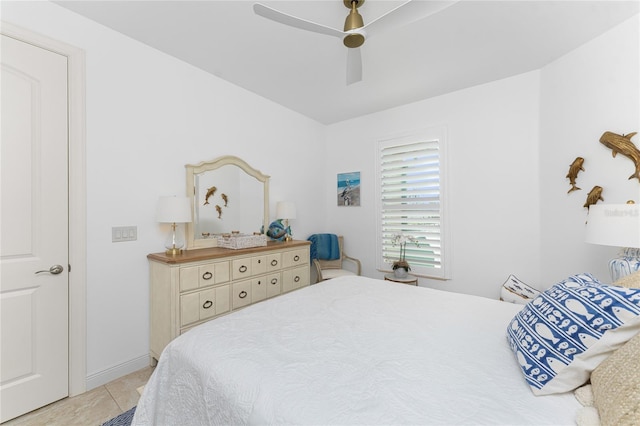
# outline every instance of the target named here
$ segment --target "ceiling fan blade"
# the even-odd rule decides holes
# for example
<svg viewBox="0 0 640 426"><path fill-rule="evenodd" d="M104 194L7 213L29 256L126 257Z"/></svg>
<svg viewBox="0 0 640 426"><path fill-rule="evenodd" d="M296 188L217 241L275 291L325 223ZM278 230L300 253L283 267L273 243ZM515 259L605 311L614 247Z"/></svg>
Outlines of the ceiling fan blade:
<svg viewBox="0 0 640 426"><path fill-rule="evenodd" d="M349 85L358 82L362 80L362 69L361 48L348 48L347 51L347 69L346 84Z"/></svg>
<svg viewBox="0 0 640 426"><path fill-rule="evenodd" d="M459 0L428 1L414 0L408 0L408 1L369 23L362 28L366 31L369 38L390 29L411 23L436 13L458 2Z"/></svg>
<svg viewBox="0 0 640 426"><path fill-rule="evenodd" d="M258 15L266 18L286 25L304 30L342 38L345 34L344 32L327 26L289 15L259 3L255 3L253 6L254 12Z"/></svg>

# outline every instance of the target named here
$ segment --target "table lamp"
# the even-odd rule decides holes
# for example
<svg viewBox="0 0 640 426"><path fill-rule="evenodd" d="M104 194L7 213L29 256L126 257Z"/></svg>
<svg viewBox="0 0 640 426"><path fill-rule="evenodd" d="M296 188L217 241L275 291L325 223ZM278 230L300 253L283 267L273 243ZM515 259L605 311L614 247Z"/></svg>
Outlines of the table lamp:
<svg viewBox="0 0 640 426"><path fill-rule="evenodd" d="M585 242L602 245L622 247L619 257L611 260L609 266L611 277L613 282L640 269L640 206L631 201L626 204L606 204L590 205L587 222Z"/></svg>
<svg viewBox="0 0 640 426"><path fill-rule="evenodd" d="M291 232L289 225L289 219L296 219L296 208L294 203L289 201L278 201L276 207L276 219L282 219L286 234L285 239L286 241L290 241L292 239Z"/></svg>
<svg viewBox="0 0 640 426"><path fill-rule="evenodd" d="M184 234L177 224L191 222L191 211L190 200L187 196L182 197L174 196L161 196L158 202L156 216L157 221L161 223L170 223L172 227L172 232L167 239L165 245L166 249L165 254L174 256L182 253L185 242Z"/></svg>

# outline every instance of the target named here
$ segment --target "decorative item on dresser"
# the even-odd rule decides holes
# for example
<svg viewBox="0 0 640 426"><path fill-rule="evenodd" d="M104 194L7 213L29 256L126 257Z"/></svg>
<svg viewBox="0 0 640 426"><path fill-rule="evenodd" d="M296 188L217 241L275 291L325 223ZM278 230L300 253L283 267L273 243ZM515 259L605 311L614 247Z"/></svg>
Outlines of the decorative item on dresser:
<svg viewBox="0 0 640 426"><path fill-rule="evenodd" d="M191 223L191 209L188 197L166 196L161 196L158 201L156 215L156 220L161 223L170 223L172 227L172 231L165 244L167 255L176 255L181 253L185 243L184 231L178 227L180 223Z"/></svg>
<svg viewBox="0 0 640 426"><path fill-rule="evenodd" d="M209 320L254 303L310 285L310 262L309 241L269 242L266 246L234 250L217 247L192 250L173 256L162 253L149 254L150 274L150 352L151 364L155 365L166 345L176 337L192 328Z"/></svg>
<svg viewBox="0 0 640 426"><path fill-rule="evenodd" d="M289 219L296 219L297 214L296 207L294 203L290 201L279 201L276 206L276 213L277 219L281 219L286 233L284 240L289 242L292 238L292 233L289 224Z"/></svg>
<svg viewBox="0 0 640 426"><path fill-rule="evenodd" d="M623 248L618 258L611 259L609 265L612 281L615 281L640 269L640 207L631 200L624 204L591 205L586 228L586 235L585 242L602 245L622 247Z"/></svg>

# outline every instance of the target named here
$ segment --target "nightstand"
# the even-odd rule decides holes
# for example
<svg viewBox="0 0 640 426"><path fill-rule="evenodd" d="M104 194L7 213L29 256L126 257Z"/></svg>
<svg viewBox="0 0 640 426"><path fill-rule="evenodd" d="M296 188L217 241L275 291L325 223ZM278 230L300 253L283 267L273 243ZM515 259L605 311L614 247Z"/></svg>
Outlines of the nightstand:
<svg viewBox="0 0 640 426"><path fill-rule="evenodd" d="M399 283L418 286L418 279L416 276L409 274L405 277L404 278L400 278L396 277L394 273L389 273L384 275L384 280Z"/></svg>

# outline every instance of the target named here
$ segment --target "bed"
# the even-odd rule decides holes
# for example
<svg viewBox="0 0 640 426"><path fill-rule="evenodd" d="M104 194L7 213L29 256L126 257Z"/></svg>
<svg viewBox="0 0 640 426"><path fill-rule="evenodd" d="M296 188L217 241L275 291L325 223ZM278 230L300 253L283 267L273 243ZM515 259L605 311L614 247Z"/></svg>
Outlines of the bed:
<svg viewBox="0 0 640 426"><path fill-rule="evenodd" d="M344 277L323 282L252 306L201 325L178 337L166 347L137 407L133 425L280 424L399 424L574 425L580 404L572 392L534 397L505 336L505 329L523 306L480 297L405 285L362 277Z"/></svg>

